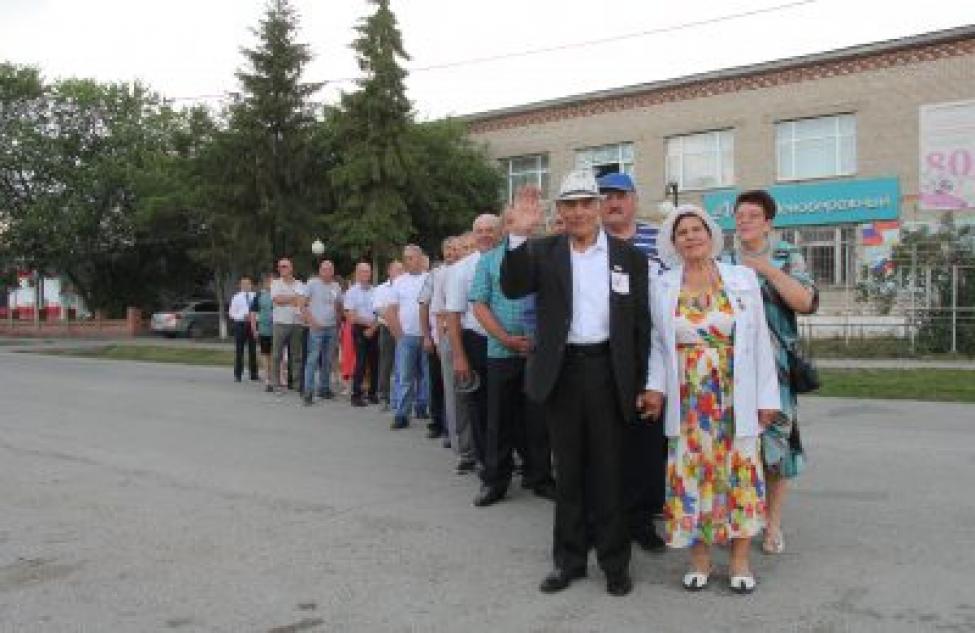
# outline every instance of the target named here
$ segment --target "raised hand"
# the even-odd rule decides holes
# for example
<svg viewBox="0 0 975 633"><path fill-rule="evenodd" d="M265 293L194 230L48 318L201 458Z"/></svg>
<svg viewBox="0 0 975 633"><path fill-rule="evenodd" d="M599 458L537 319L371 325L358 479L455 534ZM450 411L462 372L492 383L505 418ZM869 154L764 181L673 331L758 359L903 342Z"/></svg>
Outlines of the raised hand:
<svg viewBox="0 0 975 633"><path fill-rule="evenodd" d="M537 227L543 223L544 217L540 201L541 197L541 190L535 186L525 186L517 191L511 206L505 211L509 218L509 230L512 235L527 236L533 234Z"/></svg>

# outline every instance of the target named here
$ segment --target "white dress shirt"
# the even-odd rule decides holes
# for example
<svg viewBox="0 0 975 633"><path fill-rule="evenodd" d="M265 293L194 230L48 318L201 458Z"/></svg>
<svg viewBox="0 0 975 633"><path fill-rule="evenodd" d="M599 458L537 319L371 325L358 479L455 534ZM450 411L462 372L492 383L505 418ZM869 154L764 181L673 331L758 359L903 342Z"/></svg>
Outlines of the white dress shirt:
<svg viewBox="0 0 975 633"><path fill-rule="evenodd" d="M445 307L447 312L458 313L463 313L461 328L474 331L483 336L487 333L473 314L473 304L469 297L478 262L481 256L480 252L475 251L451 266L445 291Z"/></svg>
<svg viewBox="0 0 975 633"><path fill-rule="evenodd" d="M593 344L607 342L610 336L610 277L608 240L604 231L600 228L595 243L583 252L577 252L569 243L572 286L572 314L567 340L568 344ZM508 239L509 250L516 248L528 240L526 236L510 235Z"/></svg>
<svg viewBox="0 0 975 633"><path fill-rule="evenodd" d="M251 303L256 293L250 291L246 292L240 291L233 296L228 310L229 316L233 321L238 322L247 320L249 316Z"/></svg>
<svg viewBox="0 0 975 633"><path fill-rule="evenodd" d="M571 344L590 344L606 342L610 336L610 281L608 240L604 231L600 229L595 243L583 252L577 252L570 243L570 254L572 278L572 318L567 342Z"/></svg>

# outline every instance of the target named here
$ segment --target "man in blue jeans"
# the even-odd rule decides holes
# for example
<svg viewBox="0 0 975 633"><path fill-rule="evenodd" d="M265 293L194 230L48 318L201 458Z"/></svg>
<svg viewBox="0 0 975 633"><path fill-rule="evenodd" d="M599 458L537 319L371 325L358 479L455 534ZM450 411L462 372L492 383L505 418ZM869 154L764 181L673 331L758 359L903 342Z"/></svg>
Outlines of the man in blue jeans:
<svg viewBox="0 0 975 633"><path fill-rule="evenodd" d="M423 270L423 253L419 247L413 244L405 246L403 261L405 273L396 278L390 288L386 313L387 324L396 341L395 360L396 376L395 393L396 410L391 428L395 430L407 427L414 401L427 402L428 398L418 398L417 390L424 385L429 385L428 370L421 329L418 298L427 274Z"/></svg>
<svg viewBox="0 0 975 633"><path fill-rule="evenodd" d="M342 291L338 283L334 281L334 267L331 261L325 260L320 263L318 276L312 278L306 283L307 298L305 317L309 330L307 359L304 370L303 398L306 405L312 405L315 382L315 372L319 370L317 394L321 398L330 400L333 396L330 383L332 351L342 313Z"/></svg>

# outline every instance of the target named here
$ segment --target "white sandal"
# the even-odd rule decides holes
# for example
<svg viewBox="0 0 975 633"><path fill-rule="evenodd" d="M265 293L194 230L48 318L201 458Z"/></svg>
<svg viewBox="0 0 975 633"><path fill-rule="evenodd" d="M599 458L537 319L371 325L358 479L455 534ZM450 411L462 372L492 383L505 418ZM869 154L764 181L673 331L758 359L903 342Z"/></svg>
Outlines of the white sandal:
<svg viewBox="0 0 975 633"><path fill-rule="evenodd" d="M693 592L700 591L707 587L709 579L709 574L693 570L686 573L683 578L682 584L685 589Z"/></svg>
<svg viewBox="0 0 975 633"><path fill-rule="evenodd" d="M741 594L749 594L753 592L757 585L754 575L733 575L730 577L729 586L732 591Z"/></svg>

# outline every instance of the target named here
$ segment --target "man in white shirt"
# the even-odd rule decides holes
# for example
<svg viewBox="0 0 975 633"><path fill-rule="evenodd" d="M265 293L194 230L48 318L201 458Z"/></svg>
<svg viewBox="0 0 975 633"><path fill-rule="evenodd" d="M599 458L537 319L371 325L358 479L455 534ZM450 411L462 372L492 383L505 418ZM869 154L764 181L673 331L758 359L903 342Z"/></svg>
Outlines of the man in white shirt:
<svg viewBox="0 0 975 633"><path fill-rule="evenodd" d="M500 217L492 214L482 214L475 219L473 226L474 251L453 265L446 288L445 302L448 330L452 345L454 376L463 389L458 395L457 424L459 436L464 435L471 438L473 454L461 455L457 468L458 473L471 472L478 462L484 464L487 412L487 333L474 314L471 290L478 261L482 252L487 252L496 246L500 235Z"/></svg>
<svg viewBox="0 0 975 633"><path fill-rule="evenodd" d="M392 282L403 273L403 263L395 259L387 266L387 280L375 288L373 294L373 307L378 317L379 327L379 347L378 396L383 403L382 410L388 411L395 392L391 387L391 378L394 371L395 349L395 341L389 329L385 316L386 310L388 306Z"/></svg>
<svg viewBox="0 0 975 633"><path fill-rule="evenodd" d="M308 351L304 369L303 385L305 405L312 405L316 370L319 371L317 394L321 399L330 399L334 397L331 388L331 362L343 311L341 286L334 280L334 265L330 260L320 262L318 275L309 279L306 286L307 301L304 310L305 322L308 328Z"/></svg>
<svg viewBox="0 0 975 633"><path fill-rule="evenodd" d="M379 402L378 393L378 338L379 326L373 304L372 272L371 265L366 262L359 262L356 267L354 283L345 294L344 305L347 320L351 323L356 359L352 386L351 405L358 407L366 406L366 400L363 395L362 385L366 371L369 370L370 380L368 402L375 404Z"/></svg>
<svg viewBox="0 0 975 633"><path fill-rule="evenodd" d="M511 209L510 239L501 264L500 278L503 295L514 300L536 292L535 308L538 325L526 369L526 393L545 407L556 471L556 506L553 550L554 568L539 587L545 594L560 591L585 574L591 541L586 525L587 510L591 511L598 563L606 575L606 591L619 597L633 590L629 572L630 549L622 470L627 424L647 423L636 415L650 406L642 390L646 382L650 341L647 257L629 242L608 235L599 224L600 191L590 170L570 172L562 182L556 206L565 223L565 234L526 240L543 221L539 189L531 187L520 190Z"/></svg>
<svg viewBox="0 0 975 633"><path fill-rule="evenodd" d="M290 259L282 258L277 264L279 277L272 282L271 295L273 304L272 317L273 328L272 343L273 368L272 375L272 384L281 394L280 368L285 348L288 350L289 376L300 377L300 365L302 354L302 340L303 320L302 313L306 300L306 292L305 285L294 277L293 265Z"/></svg>
<svg viewBox="0 0 975 633"><path fill-rule="evenodd" d="M248 351L248 364L251 381L258 380L256 356L256 341L249 324L250 306L255 294L252 290L252 280L246 276L240 278L239 286L240 290L232 297L229 308L229 315L232 325L235 344L234 377L236 382L241 382L243 371L243 356L245 344Z"/></svg>
<svg viewBox="0 0 975 633"><path fill-rule="evenodd" d="M406 272L393 282L385 315L389 329L396 341L395 364L395 414L391 428L395 430L407 427L415 401L419 400L417 390L424 384L429 384L428 369L422 346L418 297L426 276L422 269L422 251L418 246L410 244L403 249L403 261Z"/></svg>
<svg viewBox="0 0 975 633"><path fill-rule="evenodd" d="M444 436L444 447L450 447L454 438L456 406L451 366L445 374L442 360L444 347L449 351L449 339L445 334L443 323L444 301L444 284L448 267L456 261L455 237L448 237L441 243L444 261L429 274L419 296L424 351L426 352L430 376L430 409L431 421L428 427L428 438L433 439Z"/></svg>

